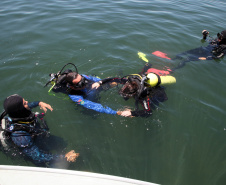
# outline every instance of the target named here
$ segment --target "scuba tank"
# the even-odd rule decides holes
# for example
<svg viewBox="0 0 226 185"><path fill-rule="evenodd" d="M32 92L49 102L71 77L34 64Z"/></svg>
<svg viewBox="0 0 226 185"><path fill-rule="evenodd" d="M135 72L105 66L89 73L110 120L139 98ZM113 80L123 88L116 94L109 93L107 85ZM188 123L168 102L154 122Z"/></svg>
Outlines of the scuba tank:
<svg viewBox="0 0 226 185"><path fill-rule="evenodd" d="M5 131L4 131L6 127L6 121L4 117L1 121L0 130L0 142L2 146L6 149L8 148L7 139L7 137Z"/></svg>
<svg viewBox="0 0 226 185"><path fill-rule="evenodd" d="M154 73L148 73L146 76L146 83L152 87L154 87L160 85L165 85L169 84L176 83L176 78L172 76L166 75L168 76L160 76Z"/></svg>

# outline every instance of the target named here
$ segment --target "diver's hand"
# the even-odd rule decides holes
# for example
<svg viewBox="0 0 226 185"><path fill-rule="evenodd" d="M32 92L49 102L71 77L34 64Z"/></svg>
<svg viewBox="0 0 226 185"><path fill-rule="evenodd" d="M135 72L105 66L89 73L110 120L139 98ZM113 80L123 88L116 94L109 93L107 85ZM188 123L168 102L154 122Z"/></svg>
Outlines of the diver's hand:
<svg viewBox="0 0 226 185"><path fill-rule="evenodd" d="M206 30L203 30L202 33L204 35L208 35L210 33Z"/></svg>
<svg viewBox="0 0 226 185"><path fill-rule="evenodd" d="M204 30L202 31L203 39L206 39L209 33L207 30Z"/></svg>
<svg viewBox="0 0 226 185"><path fill-rule="evenodd" d="M120 115L126 117L132 117L132 114L130 110L125 110L127 111L122 111Z"/></svg>
<svg viewBox="0 0 226 185"><path fill-rule="evenodd" d="M65 154L65 158L67 158L67 161L70 162L75 162L79 155L79 153L75 153L74 149L73 151L72 149L71 151Z"/></svg>
<svg viewBox="0 0 226 185"><path fill-rule="evenodd" d="M47 108L48 109L52 111L53 109L50 105L43 102L39 102L40 109L44 110L45 114L47 112Z"/></svg>
<svg viewBox="0 0 226 185"><path fill-rule="evenodd" d="M92 84L92 89L96 89L100 87L100 83L98 82L96 82Z"/></svg>

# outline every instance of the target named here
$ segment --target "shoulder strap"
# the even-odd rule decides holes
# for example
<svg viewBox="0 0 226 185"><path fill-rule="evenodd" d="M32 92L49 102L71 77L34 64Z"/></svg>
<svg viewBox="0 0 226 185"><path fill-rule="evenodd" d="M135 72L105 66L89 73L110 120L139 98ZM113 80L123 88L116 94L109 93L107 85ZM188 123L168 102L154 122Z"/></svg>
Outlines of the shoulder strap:
<svg viewBox="0 0 226 185"><path fill-rule="evenodd" d="M21 118L11 118L12 122L15 123L32 123L35 119L35 114L33 113L31 113L29 117Z"/></svg>

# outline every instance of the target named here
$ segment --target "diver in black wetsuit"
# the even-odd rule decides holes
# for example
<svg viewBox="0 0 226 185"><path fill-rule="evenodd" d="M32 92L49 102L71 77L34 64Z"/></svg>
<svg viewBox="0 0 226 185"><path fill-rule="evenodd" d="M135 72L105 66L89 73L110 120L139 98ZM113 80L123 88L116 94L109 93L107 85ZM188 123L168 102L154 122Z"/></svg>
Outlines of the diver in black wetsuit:
<svg viewBox="0 0 226 185"><path fill-rule="evenodd" d="M143 73L138 74L128 75L124 77L120 78L118 77L103 79L103 80L99 82L101 86L108 84L120 84L124 85L120 88L119 93L126 101L130 98L134 98L135 100L135 110L126 110L122 111L121 115L127 117L148 117L152 115L152 110L156 108L159 104L159 102L163 102L167 100L168 99L163 86L161 86L162 84L171 83L175 83L175 78L171 76L168 76L162 77L160 73L159 74L151 72L147 72L148 68L149 70L151 66L151 63L149 66L144 68L142 72ZM143 109L139 109L139 104L142 105Z"/></svg>
<svg viewBox="0 0 226 185"><path fill-rule="evenodd" d="M226 30L222 31L222 32L217 34L217 39L213 40L211 40L210 44L215 44L215 45L212 51L213 55L212 58L214 59L218 59L222 57L223 57L226 52ZM208 34L210 33L205 30L204 29L202 33L203 35L203 39L206 40L206 34ZM210 57L206 59L211 59L211 57Z"/></svg>
<svg viewBox="0 0 226 185"><path fill-rule="evenodd" d="M203 41L208 41L209 43L210 44L206 47L201 47L190 50L177 55L176 57L171 60L182 60L177 67L173 68L172 71L181 68L188 62L193 61L204 60L208 60L219 59L225 55L226 51L226 30L222 31L222 32L217 34L217 38L216 39L212 39L214 38L208 36L209 34L210 33L206 30L203 30L202 33L203 37Z"/></svg>
<svg viewBox="0 0 226 185"><path fill-rule="evenodd" d="M10 96L5 99L4 103L4 107L5 111L1 114L0 125L0 144L6 152L11 148L15 148L15 146L26 156L33 160L36 163L42 163L46 164L50 162L56 161L60 159L64 159L66 157L68 161L72 162L78 155L72 151L65 155L56 155L45 152L39 149L35 143L35 139L41 139L41 136L45 137L49 135L48 127L43 119L44 114L34 114L31 109L38 106L46 112L48 109L52 111L52 107L48 104L38 101L28 103L20 96L16 94Z"/></svg>

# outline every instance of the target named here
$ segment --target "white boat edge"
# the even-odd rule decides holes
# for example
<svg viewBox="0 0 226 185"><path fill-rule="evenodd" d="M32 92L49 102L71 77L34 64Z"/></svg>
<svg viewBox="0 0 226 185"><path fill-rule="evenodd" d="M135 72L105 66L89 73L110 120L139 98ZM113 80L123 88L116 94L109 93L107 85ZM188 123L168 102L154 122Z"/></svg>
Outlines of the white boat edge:
<svg viewBox="0 0 226 185"><path fill-rule="evenodd" d="M95 173L89 172L76 171L63 169L45 168L37 167L15 166L7 165L0 165L0 185L24 185L28 184L37 185L48 185L52 184L57 185L63 185L61 184L72 185L74 184L79 185L106 185L144 185L158 185L153 183L128 178L109 175Z"/></svg>

